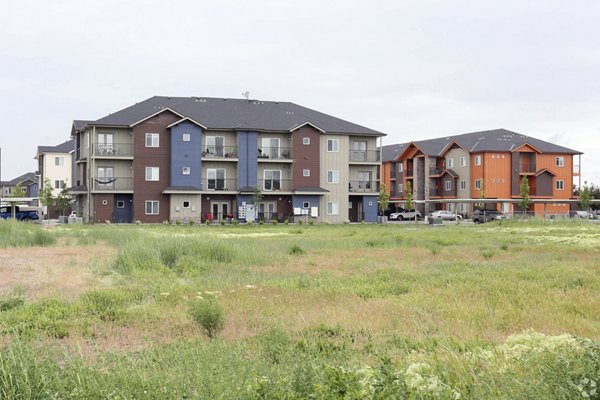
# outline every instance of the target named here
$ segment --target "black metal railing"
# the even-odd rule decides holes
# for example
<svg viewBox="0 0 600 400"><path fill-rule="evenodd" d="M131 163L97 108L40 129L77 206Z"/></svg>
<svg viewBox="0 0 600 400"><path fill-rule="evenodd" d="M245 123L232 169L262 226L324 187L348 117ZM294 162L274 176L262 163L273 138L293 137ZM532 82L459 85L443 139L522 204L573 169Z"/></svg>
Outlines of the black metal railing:
<svg viewBox="0 0 600 400"><path fill-rule="evenodd" d="M99 157L122 157L133 156L133 143L97 143L94 147L94 156Z"/></svg>
<svg viewBox="0 0 600 400"><path fill-rule="evenodd" d="M283 191L292 191L292 180L288 179L259 179L257 187L264 192Z"/></svg>
<svg viewBox="0 0 600 400"><path fill-rule="evenodd" d="M133 190L133 177L92 177L93 186L93 190L105 190L109 191L120 190Z"/></svg>
<svg viewBox="0 0 600 400"><path fill-rule="evenodd" d="M358 180L354 181L349 181L349 192L364 193L370 193L379 191L379 182L371 180L370 181L364 180Z"/></svg>
<svg viewBox="0 0 600 400"><path fill-rule="evenodd" d="M350 162L379 162L381 158L379 150L350 150L349 152Z"/></svg>
<svg viewBox="0 0 600 400"><path fill-rule="evenodd" d="M201 152L203 158L238 158L238 146L209 145L205 145L201 147L202 154Z"/></svg>
<svg viewBox="0 0 600 400"><path fill-rule="evenodd" d="M280 147L282 146L272 147L262 146L257 149L257 156L259 160L288 160L292 159L292 151L291 147Z"/></svg>
<svg viewBox="0 0 600 400"><path fill-rule="evenodd" d="M203 190L228 191L232 191L237 190L237 179L232 179L210 178L205 178L202 183L201 188Z"/></svg>

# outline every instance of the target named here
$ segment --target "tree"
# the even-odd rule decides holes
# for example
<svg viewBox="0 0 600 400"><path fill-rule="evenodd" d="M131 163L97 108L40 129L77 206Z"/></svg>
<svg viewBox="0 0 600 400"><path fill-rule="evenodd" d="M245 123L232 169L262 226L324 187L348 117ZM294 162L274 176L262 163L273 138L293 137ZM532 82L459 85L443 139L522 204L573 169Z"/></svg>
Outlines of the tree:
<svg viewBox="0 0 600 400"><path fill-rule="evenodd" d="M485 182L481 181L480 185L478 198L482 200L485 199L486 195L485 192L484 183ZM477 203L476 206L482 209L485 209L485 203L482 201L481 203Z"/></svg>
<svg viewBox="0 0 600 400"><path fill-rule="evenodd" d="M580 206L582 210L589 211L591 203L593 196L586 180L584 183L583 189L580 194L579 196L580 200Z"/></svg>
<svg viewBox="0 0 600 400"><path fill-rule="evenodd" d="M70 189L67 185L65 180L64 186L56 197L55 200L55 204L59 211L59 215L64 215L64 211L69 207L73 201L72 195L69 193Z"/></svg>
<svg viewBox="0 0 600 400"><path fill-rule="evenodd" d="M523 176L523 178L520 187L520 193L521 199L519 203L519 206L523 212L526 212L529 208L532 202L529 196L529 192L530 190L528 182L527 176Z"/></svg>
<svg viewBox="0 0 600 400"><path fill-rule="evenodd" d="M20 197L24 197L24 193L22 190L22 183L20 182L18 182L13 189L9 197L17 198Z"/></svg>
<svg viewBox="0 0 600 400"><path fill-rule="evenodd" d="M44 181L43 186L38 195L39 195L40 203L44 206L49 206L53 204L55 200L54 194L53 193L53 189L51 185L51 182L47 177Z"/></svg>
<svg viewBox="0 0 600 400"><path fill-rule="evenodd" d="M263 198L263 194L261 190L258 188L256 188L254 192L252 197L252 201L254 205L255 209L255 215L258 216L259 205Z"/></svg>
<svg viewBox="0 0 600 400"><path fill-rule="evenodd" d="M413 207L413 195L410 181L407 181L406 188L405 208L406 209L412 209Z"/></svg>
<svg viewBox="0 0 600 400"><path fill-rule="evenodd" d="M381 184L379 192L378 203L378 207L380 214L380 215L384 215L385 210L388 208L389 203L389 199L390 197L386 187L385 184Z"/></svg>

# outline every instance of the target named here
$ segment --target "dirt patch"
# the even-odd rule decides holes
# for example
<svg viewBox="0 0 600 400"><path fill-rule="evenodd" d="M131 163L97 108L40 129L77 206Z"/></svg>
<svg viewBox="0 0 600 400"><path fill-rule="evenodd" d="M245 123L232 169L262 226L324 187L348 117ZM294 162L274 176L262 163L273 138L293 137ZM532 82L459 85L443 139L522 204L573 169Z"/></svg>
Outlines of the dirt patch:
<svg viewBox="0 0 600 400"><path fill-rule="evenodd" d="M0 254L0 296L10 294L17 286L24 289L26 297L31 300L43 297L54 296L69 300L75 298L92 287L103 286L110 283L109 279L93 273L94 266L101 265L107 260L114 257L114 249L106 246L98 245L91 247L68 246L46 247L14 248L1 249Z"/></svg>

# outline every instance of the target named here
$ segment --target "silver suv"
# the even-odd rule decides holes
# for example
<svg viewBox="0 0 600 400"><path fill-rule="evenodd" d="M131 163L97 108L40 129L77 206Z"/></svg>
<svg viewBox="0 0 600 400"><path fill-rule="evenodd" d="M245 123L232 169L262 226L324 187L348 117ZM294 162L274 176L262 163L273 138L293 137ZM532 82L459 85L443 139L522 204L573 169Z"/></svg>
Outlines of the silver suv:
<svg viewBox="0 0 600 400"><path fill-rule="evenodd" d="M472 218L474 223L481 223L500 220L505 220L509 218L506 215L499 211L495 210L474 210Z"/></svg>

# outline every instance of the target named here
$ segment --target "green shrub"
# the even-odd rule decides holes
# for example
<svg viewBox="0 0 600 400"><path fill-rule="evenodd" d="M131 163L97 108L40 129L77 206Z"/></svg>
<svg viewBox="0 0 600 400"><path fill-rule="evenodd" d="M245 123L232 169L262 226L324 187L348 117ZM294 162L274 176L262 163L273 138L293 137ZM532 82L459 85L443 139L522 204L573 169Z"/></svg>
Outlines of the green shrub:
<svg viewBox="0 0 600 400"><path fill-rule="evenodd" d="M300 247L301 246L296 245L292 245L288 250L288 254L293 255L300 255L305 254L305 250Z"/></svg>
<svg viewBox="0 0 600 400"><path fill-rule="evenodd" d="M284 224L287 225L289 224L289 220L287 218L284 220Z"/></svg>
<svg viewBox="0 0 600 400"><path fill-rule="evenodd" d="M278 222L275 218L273 221L272 219L272 224L275 225L279 224L278 223Z"/></svg>
<svg viewBox="0 0 600 400"><path fill-rule="evenodd" d="M8 311L12 309L18 308L24 305L25 304L25 300L23 296L9 296L11 297L6 297L0 298L0 312Z"/></svg>
<svg viewBox="0 0 600 400"><path fill-rule="evenodd" d="M221 219L220 223L222 226L226 224L226 221L223 219Z"/></svg>
<svg viewBox="0 0 600 400"><path fill-rule="evenodd" d="M189 313L193 320L205 330L209 338L215 338L219 332L223 329L224 323L223 311L219 303L215 300L209 300L197 299L190 304L189 309Z"/></svg>

